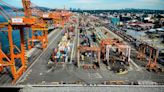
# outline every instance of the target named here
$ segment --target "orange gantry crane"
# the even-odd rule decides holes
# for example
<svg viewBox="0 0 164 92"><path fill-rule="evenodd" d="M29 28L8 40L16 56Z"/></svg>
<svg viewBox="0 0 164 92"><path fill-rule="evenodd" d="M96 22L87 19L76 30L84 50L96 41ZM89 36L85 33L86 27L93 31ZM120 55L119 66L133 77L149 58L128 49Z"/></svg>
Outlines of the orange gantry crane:
<svg viewBox="0 0 164 92"><path fill-rule="evenodd" d="M15 17L11 17L8 13L7 15L7 12L1 7L0 6L1 10L0 12L3 17L4 15L4 18L8 21L6 22L0 23L0 28L3 29L8 30L5 32L8 32L9 48L10 52L11 53L7 54L2 51L2 49L0 49L0 69L2 72L4 68L9 67L10 67L10 70L14 80L13 79L13 83L22 75L25 70L26 70L27 66L26 64L27 64L25 56L25 45L24 36L25 38L24 34L25 30L24 29L25 27L29 27L33 24L35 24L35 18L17 17L19 16ZM15 29L19 30L20 34L20 49L14 44L13 39L13 33L12 33ZM20 66L16 66L16 62L19 62Z"/></svg>
<svg viewBox="0 0 164 92"><path fill-rule="evenodd" d="M28 41L28 48L30 49L34 47L35 46L34 43L36 41L40 41L41 43L41 48L46 48L48 43L48 37L47 39L48 31L49 27L47 26L51 26L50 25L54 28L53 25L51 25L52 23L53 21L55 25L54 26L60 26L64 27L64 25L67 21L68 22L69 19L72 14L73 13L71 13L67 11L53 12L45 13L47 12L42 12L41 10L34 8L33 10L32 7L34 4L29 1L31 0L22 0L25 14L26 17L31 17L32 15L32 11L36 16L40 17L38 18L37 19L34 25L31 26L32 32L32 39L31 37ZM41 31L41 35L37 36L39 35L36 35L38 31ZM36 8L36 5L35 6Z"/></svg>
<svg viewBox="0 0 164 92"><path fill-rule="evenodd" d="M109 57L110 49L113 48L117 48L118 51L122 60L126 62L128 62L129 65L130 55L131 48L129 46L124 44L117 39L112 39L108 38L106 39L102 39L100 43L100 45L101 51L104 56L103 55L104 58L102 59L107 60L107 63L109 63Z"/></svg>
<svg viewBox="0 0 164 92"><path fill-rule="evenodd" d="M101 49L98 47L92 47L82 46L78 46L77 59L77 65L78 67L83 66L85 68L86 67L90 67L88 66L92 67L96 68L94 67L97 67L92 64L81 64L80 61L80 53L83 52L96 52L97 54L97 61L99 66L100 62L100 53Z"/></svg>
<svg viewBox="0 0 164 92"><path fill-rule="evenodd" d="M48 33L48 29L47 25L43 19L43 18L38 17L40 18L35 18L35 22L32 26L31 24L32 36L32 37L28 39L28 49L30 49L34 47L35 46L34 42L37 41L41 42L41 48L43 49L47 47L48 41L48 36L47 38ZM24 10L24 14L26 18L31 18L32 16L32 10L31 5L33 4L29 1L31 0L22 0L22 2ZM38 35L38 31L42 32L40 33L42 34ZM37 12L39 16L40 13L41 12Z"/></svg>
<svg viewBox="0 0 164 92"><path fill-rule="evenodd" d="M53 12L51 12L49 16L52 18L53 18L54 26L56 27L60 27L61 26L62 28L61 22L62 20L61 13L57 11Z"/></svg>
<svg viewBox="0 0 164 92"><path fill-rule="evenodd" d="M119 43L116 43L113 45L117 47L115 48L117 48L119 53L122 60L123 61L124 61L128 66L130 61L131 47L121 42L117 42Z"/></svg>
<svg viewBox="0 0 164 92"><path fill-rule="evenodd" d="M66 11L65 9L61 11L62 23L62 27L64 27L65 23L69 21L70 16L72 16L72 13L68 11Z"/></svg>
<svg viewBox="0 0 164 92"><path fill-rule="evenodd" d="M1 23L0 22L0 27L1 29L5 28L6 29L8 33L8 37L9 43L10 51L9 55L3 52L1 48L0 51L0 71L3 71L4 68L9 67L14 80L13 79L13 83L21 76L26 69L27 68L27 64L25 56L25 48L24 33L25 32L24 28L31 28L32 30L32 38L28 39L28 43L32 42L32 44L28 44L28 47L29 49L33 47L34 45L33 39L34 40L38 40L42 43L41 47L44 48L46 48L48 42L47 35L48 30L46 25L42 19L34 17L32 15L30 4L31 4L30 0L22 0L22 2L24 10L24 16L26 17L21 17L15 16L17 17L12 17L1 7L0 6L1 11L0 12L3 17L7 20L7 22ZM13 41L13 37L12 32L16 29L20 31L20 49L15 45ZM43 35L39 36L34 35L37 30L41 30ZM16 62L19 62L20 66L16 66ZM5 3L2 1L1 1L1 2Z"/></svg>
<svg viewBox="0 0 164 92"><path fill-rule="evenodd" d="M54 29L53 21L54 23L53 18L51 15L51 12L47 12L43 11L38 8L40 6L35 5L34 3L30 2L30 4L32 15L34 15L38 17L39 19L40 17L42 21L45 21L43 22L47 24L47 27L50 27L47 29Z"/></svg>
<svg viewBox="0 0 164 92"><path fill-rule="evenodd" d="M150 51L148 62L146 66L147 66L149 70L154 70L152 69L157 70L157 60L159 52L158 49L153 48L155 47L149 46L148 47Z"/></svg>
<svg viewBox="0 0 164 92"><path fill-rule="evenodd" d="M139 47L139 51L137 55L137 58L142 59L147 59L148 61L148 63L146 65L147 69L150 70L155 70L156 72L161 70L160 69L157 65L157 62L159 51L158 49L147 44L143 43L141 43Z"/></svg>
<svg viewBox="0 0 164 92"><path fill-rule="evenodd" d="M72 13L68 11L64 10L58 10L50 13L50 17L53 18L55 26L60 27L58 26L64 27L65 23L69 21L69 20L72 15Z"/></svg>

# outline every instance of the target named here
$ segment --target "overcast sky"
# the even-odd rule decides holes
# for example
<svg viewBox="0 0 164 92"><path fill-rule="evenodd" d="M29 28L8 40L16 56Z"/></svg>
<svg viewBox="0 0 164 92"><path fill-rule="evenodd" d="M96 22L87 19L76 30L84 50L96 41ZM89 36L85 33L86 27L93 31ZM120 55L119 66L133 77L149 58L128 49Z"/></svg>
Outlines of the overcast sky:
<svg viewBox="0 0 164 92"><path fill-rule="evenodd" d="M64 8L64 5L68 10L70 7L73 8L90 9L118 9L131 8L148 9L157 9L164 10L164 0L31 0L31 2L32 2L39 6L43 6L51 8ZM23 0L2 0L17 7L22 7L21 1Z"/></svg>

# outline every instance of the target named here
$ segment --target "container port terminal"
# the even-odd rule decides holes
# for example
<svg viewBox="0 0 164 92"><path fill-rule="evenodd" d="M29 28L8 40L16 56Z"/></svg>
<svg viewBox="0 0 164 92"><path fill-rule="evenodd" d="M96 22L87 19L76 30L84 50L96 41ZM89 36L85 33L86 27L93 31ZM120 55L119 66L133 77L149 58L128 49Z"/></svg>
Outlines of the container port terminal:
<svg viewBox="0 0 164 92"><path fill-rule="evenodd" d="M61 91L89 92L89 90L97 90L94 92L98 92L102 90L109 92L108 90L115 92L119 90L128 91L126 90L133 91L138 90L148 92L163 92L164 88L164 62L162 62L163 58L164 43L162 42L164 35L164 29L162 25L156 32L148 31L157 24L134 21L126 23L121 22L115 23L109 18L107 13L94 14L86 12L81 13L76 11L72 12L65 9L48 11L43 10L36 8L37 6L31 2L33 0L22 0L22 3L24 11L22 11L24 14L20 16L19 15L13 16L0 6L0 15L4 17L8 22L0 22L0 31L7 39L8 47L8 51L4 51L4 45L1 41L0 48L0 88L6 87L7 88L20 88L22 92L27 92L31 89L31 92L48 90ZM14 41L13 31L19 31L19 37L20 43L18 46ZM20 11L2 0L0 0L0 3L18 12ZM146 36L138 35L141 30L146 30ZM133 35L127 32L137 30ZM112 18L118 15L115 13L111 14ZM157 38L152 40L151 37ZM0 39L6 39L1 37Z"/></svg>

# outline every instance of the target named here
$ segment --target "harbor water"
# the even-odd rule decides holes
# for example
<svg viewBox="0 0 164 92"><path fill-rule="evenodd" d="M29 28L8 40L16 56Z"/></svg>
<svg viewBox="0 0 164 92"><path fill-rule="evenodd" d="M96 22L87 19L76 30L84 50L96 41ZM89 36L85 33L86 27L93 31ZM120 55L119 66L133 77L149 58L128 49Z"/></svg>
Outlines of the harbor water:
<svg viewBox="0 0 164 92"><path fill-rule="evenodd" d="M1 27L0 32L0 42L2 49L5 53L8 53L9 51L9 44L8 35L7 28L3 28L3 30ZM16 46L20 48L20 31L18 30L13 30L12 32L13 42ZM32 34L31 30L28 30L24 31L24 34L26 34L25 39L25 40L27 44L27 39L31 37L31 32ZM0 16L0 23L4 22L8 22L7 21L3 16ZM22 16L23 14L24 13L19 13L15 14L17 13L12 13L13 16Z"/></svg>

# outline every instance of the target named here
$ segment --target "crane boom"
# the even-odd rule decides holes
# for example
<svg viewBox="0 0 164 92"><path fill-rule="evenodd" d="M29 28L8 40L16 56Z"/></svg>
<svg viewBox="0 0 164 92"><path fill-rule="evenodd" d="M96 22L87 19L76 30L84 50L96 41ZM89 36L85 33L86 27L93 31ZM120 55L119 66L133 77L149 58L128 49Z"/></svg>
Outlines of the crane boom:
<svg viewBox="0 0 164 92"><path fill-rule="evenodd" d="M24 13L25 17L31 17L32 16L31 7L30 9L31 4L30 0L22 0L22 4L24 9Z"/></svg>

